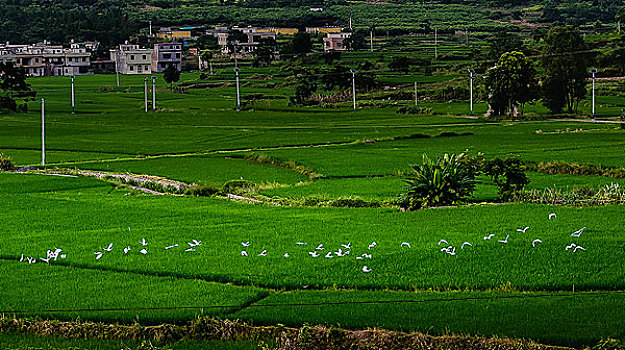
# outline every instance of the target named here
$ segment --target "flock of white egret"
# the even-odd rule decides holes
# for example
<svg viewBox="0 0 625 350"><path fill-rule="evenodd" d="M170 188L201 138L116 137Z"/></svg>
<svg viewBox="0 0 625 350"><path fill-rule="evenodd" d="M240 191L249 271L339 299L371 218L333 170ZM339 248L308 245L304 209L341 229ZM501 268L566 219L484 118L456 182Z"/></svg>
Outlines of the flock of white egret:
<svg viewBox="0 0 625 350"><path fill-rule="evenodd" d="M312 258L317 258L322 257L326 259L341 258L345 258L351 255L352 251L352 242L340 245L337 249L327 248L323 243L319 244L313 249L306 254ZM41 261L46 263L55 262L59 259L66 259L67 255L63 253L62 249L54 247L46 252L46 257L38 258L21 256L19 261L31 264ZM473 244L469 241L465 241L457 247L451 244L445 239L440 239L437 245L440 252L453 256L457 255L461 251L468 247L473 248ZM181 246L177 243L165 246L164 250L184 249L184 253L196 252L198 248L203 244L200 240L193 239L187 243L186 241L187 246ZM378 245L374 240L367 247L365 253L353 255L356 260L364 260L373 258L373 252ZM101 259L105 254L113 252L115 248L114 243L110 243L97 251L93 252L96 261ZM248 253L252 243L249 241L241 242L241 248L240 256L247 257L252 253ZM143 237L138 243L140 248L139 253L144 255L148 255L148 241ZM585 248L575 243L571 243L565 247L565 251L570 251L574 253L578 251L585 251ZM496 240L500 244L508 244L511 239L516 239L507 233L505 238ZM516 229L517 233L522 236L527 235L531 227L527 226L523 228ZM575 238L579 238L587 227L583 227L570 235ZM544 243L540 238L535 238L531 243L532 248L536 248L538 244ZM268 249L263 249L260 253L256 254L259 257L266 257L270 254ZM489 241L495 238L496 234L492 233L483 237L483 241ZM401 242L400 248L412 249L412 245L408 242ZM361 268L362 273L368 273L373 270L366 265ZM124 255L130 254L132 246L127 246L123 248ZM295 242L296 246L303 247L308 246L308 242ZM291 258L291 252L286 252L281 256L284 258ZM551 220L557 218L556 213L551 213L548 218Z"/></svg>

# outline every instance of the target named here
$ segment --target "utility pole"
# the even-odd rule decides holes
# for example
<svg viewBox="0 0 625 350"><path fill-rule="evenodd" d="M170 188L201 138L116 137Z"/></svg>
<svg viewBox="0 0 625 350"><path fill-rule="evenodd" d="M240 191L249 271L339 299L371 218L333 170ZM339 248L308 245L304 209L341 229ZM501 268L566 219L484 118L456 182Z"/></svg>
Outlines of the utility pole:
<svg viewBox="0 0 625 350"><path fill-rule="evenodd" d="M415 80L414 84L414 88L415 102L415 106L419 105L418 104L418 90L417 83Z"/></svg>
<svg viewBox="0 0 625 350"><path fill-rule="evenodd" d="M151 77L152 81L152 107L153 111L156 111L156 81L157 77L155 76L153 76Z"/></svg>
<svg viewBox="0 0 625 350"><path fill-rule="evenodd" d="M75 96L74 81L75 77L73 74L71 77L71 98L72 114L75 114Z"/></svg>
<svg viewBox="0 0 625 350"><path fill-rule="evenodd" d="M239 76L240 69L239 68L235 68L234 71L235 71L236 81L236 95L237 111L240 111L241 109L240 93Z"/></svg>
<svg viewBox="0 0 625 350"><path fill-rule="evenodd" d="M45 116L45 100L43 97L41 100L41 114L42 122L41 126L42 136L42 166L45 167Z"/></svg>
<svg viewBox="0 0 625 350"><path fill-rule="evenodd" d="M435 44L434 42L435 50L435 59L439 58L438 57L438 53L437 48L438 42L437 38L438 38L437 32L437 28L435 28Z"/></svg>
<svg viewBox="0 0 625 350"><path fill-rule="evenodd" d="M147 114L148 111L148 76L144 77L144 110Z"/></svg>
<svg viewBox="0 0 625 350"><path fill-rule="evenodd" d="M152 21L149 21L149 36L151 39L153 35L152 28Z"/></svg>
<svg viewBox="0 0 625 350"><path fill-rule="evenodd" d="M351 69L350 71L352 74L352 83L353 107L353 111L356 112L356 90L355 75L357 71L356 69Z"/></svg>
<svg viewBox="0 0 625 350"><path fill-rule="evenodd" d="M349 26L350 32L353 32L352 21L352 17L350 14L349 22Z"/></svg>
<svg viewBox="0 0 625 350"><path fill-rule="evenodd" d="M592 116L594 122L596 119L595 99L595 86L597 69L593 69L595 68L589 70L592 75Z"/></svg>
<svg viewBox="0 0 625 350"><path fill-rule="evenodd" d="M370 51L373 52L373 28L374 27L370 28Z"/></svg>
<svg viewBox="0 0 625 350"><path fill-rule="evenodd" d="M475 70L473 69L468 69L468 71L470 75L470 115L473 116L473 75L475 72Z"/></svg>
<svg viewBox="0 0 625 350"><path fill-rule="evenodd" d="M120 86L119 71L119 66L118 68L119 62L119 58L116 54L115 64L116 76L116 84L118 88Z"/></svg>

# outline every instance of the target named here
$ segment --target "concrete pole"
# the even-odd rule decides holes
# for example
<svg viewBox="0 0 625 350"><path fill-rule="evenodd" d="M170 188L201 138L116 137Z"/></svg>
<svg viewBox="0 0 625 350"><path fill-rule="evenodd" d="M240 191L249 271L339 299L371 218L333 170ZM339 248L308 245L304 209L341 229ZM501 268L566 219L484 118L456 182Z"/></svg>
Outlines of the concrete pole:
<svg viewBox="0 0 625 350"><path fill-rule="evenodd" d="M437 28L435 28L435 59L439 58L438 57L438 53L437 48L438 42L437 38L438 38L437 32Z"/></svg>
<svg viewBox="0 0 625 350"><path fill-rule="evenodd" d="M75 76L71 76L71 98L72 114L75 114L75 95L74 82Z"/></svg>
<svg viewBox="0 0 625 350"><path fill-rule="evenodd" d="M45 167L46 163L45 164L46 159L45 154L45 100L43 97L41 100L41 114L42 122L41 126L42 138L42 166Z"/></svg>
<svg viewBox="0 0 625 350"><path fill-rule="evenodd" d="M156 111L156 81L157 77L156 76L152 76L152 107L153 111Z"/></svg>
<svg viewBox="0 0 625 350"><path fill-rule="evenodd" d="M353 104L353 111L356 112L356 86L355 79L356 69L351 69L352 77L352 86Z"/></svg>
<svg viewBox="0 0 625 350"><path fill-rule="evenodd" d="M370 29L370 51L372 52L374 51L373 46L373 29Z"/></svg>
<svg viewBox="0 0 625 350"><path fill-rule="evenodd" d="M237 111L240 111L241 109L240 93L239 72L240 71L239 68L235 68L236 82L236 95Z"/></svg>
<svg viewBox="0 0 625 350"><path fill-rule="evenodd" d="M418 88L417 83L415 80L414 86L415 102L415 106L419 105L418 104Z"/></svg>
<svg viewBox="0 0 625 350"><path fill-rule="evenodd" d="M116 74L116 84L118 88L120 86L119 71L118 64L118 60L116 56L115 66Z"/></svg>
<svg viewBox="0 0 625 350"><path fill-rule="evenodd" d="M473 75L475 71L473 69L469 69L470 79L470 115L473 116Z"/></svg>
<svg viewBox="0 0 625 350"><path fill-rule="evenodd" d="M147 114L148 110L148 77L144 77L144 110Z"/></svg>
<svg viewBox="0 0 625 350"><path fill-rule="evenodd" d="M597 69L593 69L595 68L589 70L592 75L592 116L594 122L596 117L595 93L595 89L596 77Z"/></svg>

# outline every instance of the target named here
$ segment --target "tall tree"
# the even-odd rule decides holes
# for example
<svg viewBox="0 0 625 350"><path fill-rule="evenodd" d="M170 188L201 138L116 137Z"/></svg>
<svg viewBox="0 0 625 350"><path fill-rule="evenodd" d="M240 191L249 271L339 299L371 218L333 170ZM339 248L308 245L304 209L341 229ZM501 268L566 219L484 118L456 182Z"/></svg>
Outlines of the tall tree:
<svg viewBox="0 0 625 350"><path fill-rule="evenodd" d="M36 94L36 92L32 90L30 86L26 81L26 75L23 69L14 66L13 63L0 63L0 109L7 109L15 112L18 108L17 102L21 102L20 107L21 109L26 110L27 106L26 102L33 99Z"/></svg>
<svg viewBox="0 0 625 350"><path fill-rule="evenodd" d="M566 108L569 113L576 111L579 103L586 95L586 87L588 75L588 69L591 59L588 51L588 47L578 29L571 26L565 27L555 27L550 30L545 40L545 46L543 51L542 62L545 72L543 83L544 104L554 113L560 113Z"/></svg>
<svg viewBox="0 0 625 350"><path fill-rule="evenodd" d="M519 113L523 116L525 104L539 97L536 75L536 71L533 62L522 53L514 50L513 52L505 53L501 56L496 66L489 71L486 83L489 96L489 102L494 115L504 115L513 111L515 107L519 107Z"/></svg>
<svg viewBox="0 0 625 350"><path fill-rule="evenodd" d="M505 53L515 51L523 52L523 43L519 35L503 31L497 33L493 38L489 40L490 44L488 55L489 60L496 61Z"/></svg>
<svg viewBox="0 0 625 350"><path fill-rule="evenodd" d="M170 83L170 89L174 90L173 89L173 83L179 81L180 77L180 72L175 65L170 65L164 70L163 74L163 78L169 85Z"/></svg>

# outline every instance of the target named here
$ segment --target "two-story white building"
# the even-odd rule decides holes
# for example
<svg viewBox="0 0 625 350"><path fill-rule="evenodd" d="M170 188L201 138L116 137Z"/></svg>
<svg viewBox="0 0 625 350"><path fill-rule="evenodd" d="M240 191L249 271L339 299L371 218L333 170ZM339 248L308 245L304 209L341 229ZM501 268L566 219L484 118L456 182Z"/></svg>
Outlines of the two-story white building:
<svg viewBox="0 0 625 350"><path fill-rule="evenodd" d="M127 43L119 46L119 48L110 50L111 59L115 64L117 71L122 74L152 74L152 58L153 50L151 49L140 48L140 45L128 44Z"/></svg>

